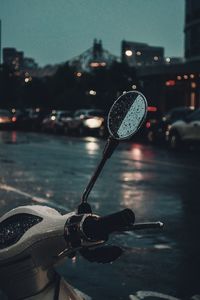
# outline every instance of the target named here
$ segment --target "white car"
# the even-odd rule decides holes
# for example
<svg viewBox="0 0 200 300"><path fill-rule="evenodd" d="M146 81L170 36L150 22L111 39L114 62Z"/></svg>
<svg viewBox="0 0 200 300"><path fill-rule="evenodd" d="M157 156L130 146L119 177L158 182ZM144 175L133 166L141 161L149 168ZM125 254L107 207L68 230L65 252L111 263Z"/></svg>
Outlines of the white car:
<svg viewBox="0 0 200 300"><path fill-rule="evenodd" d="M170 126L168 131L166 135L166 138L170 148L175 149L180 147L182 143L186 143L190 144L195 142L199 142L200 144L200 109L198 109L192 113L183 120L181 120L177 121Z"/></svg>
<svg viewBox="0 0 200 300"><path fill-rule="evenodd" d="M101 129L103 125L105 119L103 110L98 109L83 109L75 111L74 116L74 117L69 120L65 124L65 133L67 134L71 132L75 132L79 134L81 136L85 134L86 133L95 133L100 134Z"/></svg>

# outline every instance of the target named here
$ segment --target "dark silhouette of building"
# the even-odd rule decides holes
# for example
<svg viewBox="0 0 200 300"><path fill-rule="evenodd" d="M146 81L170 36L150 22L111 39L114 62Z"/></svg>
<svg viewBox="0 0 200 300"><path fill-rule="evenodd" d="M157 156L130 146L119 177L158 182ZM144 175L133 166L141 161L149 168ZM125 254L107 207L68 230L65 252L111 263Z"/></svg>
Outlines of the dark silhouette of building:
<svg viewBox="0 0 200 300"><path fill-rule="evenodd" d="M198 0L186 0L185 5L185 54L185 58L188 59L200 59L200 1Z"/></svg>
<svg viewBox="0 0 200 300"><path fill-rule="evenodd" d="M74 58L73 58L69 61L69 65L72 66L77 69L78 72L90 72L96 69L101 68L109 68L112 64L114 62L120 60L116 56L112 54L108 51L103 48L101 40L97 41L97 39L94 39L93 46L78 56Z"/></svg>
<svg viewBox="0 0 200 300"><path fill-rule="evenodd" d="M23 67L24 53L22 51L18 51L14 48L3 48L3 63L8 66L11 70L15 72L19 72Z"/></svg>
<svg viewBox="0 0 200 300"><path fill-rule="evenodd" d="M141 88L149 100L150 105L156 105L161 112L165 112L170 109L179 106L189 106L195 108L200 107L200 93L199 89L200 81L200 7L200 0L186 0L185 3L185 60L175 59L170 58L168 63L158 65L146 66L137 69L137 76L141 84Z"/></svg>
<svg viewBox="0 0 200 300"><path fill-rule="evenodd" d="M162 47L149 46L148 44L144 43L133 42L127 41L122 41L121 48L121 58L122 62L127 64L130 66L140 66L158 64L163 62L164 60L164 48Z"/></svg>
<svg viewBox="0 0 200 300"><path fill-rule="evenodd" d="M3 61L4 65L8 66L9 69L17 76L24 76L25 73L29 74L31 76L42 77L38 71L39 70L38 65L33 58L30 58L24 57L24 52L16 50L15 48L3 48Z"/></svg>
<svg viewBox="0 0 200 300"><path fill-rule="evenodd" d="M154 66L142 67L137 69L137 77L141 85L140 87L146 96L148 101L148 105L156 106L162 113L167 111L173 108L181 106L188 106L194 108L200 106L200 96L198 87L200 84L199 69L200 71L200 62L192 61L188 62L174 64L166 64Z"/></svg>

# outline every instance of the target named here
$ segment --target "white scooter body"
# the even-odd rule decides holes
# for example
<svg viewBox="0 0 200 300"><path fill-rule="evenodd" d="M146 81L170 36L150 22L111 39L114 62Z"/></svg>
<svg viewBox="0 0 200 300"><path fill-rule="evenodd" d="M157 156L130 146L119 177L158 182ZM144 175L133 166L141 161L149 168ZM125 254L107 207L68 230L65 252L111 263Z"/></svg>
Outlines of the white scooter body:
<svg viewBox="0 0 200 300"><path fill-rule="evenodd" d="M36 205L34 206L27 206L15 208L0 218L0 287L10 299L15 300L19 299L44 300L65 300L69 299L74 300L84 299L76 293L74 289L55 273L53 266L63 258L62 254L69 246L64 237L64 227L67 219L75 213L71 213L63 216L54 209L43 206ZM22 217L23 221L19 221Z"/></svg>

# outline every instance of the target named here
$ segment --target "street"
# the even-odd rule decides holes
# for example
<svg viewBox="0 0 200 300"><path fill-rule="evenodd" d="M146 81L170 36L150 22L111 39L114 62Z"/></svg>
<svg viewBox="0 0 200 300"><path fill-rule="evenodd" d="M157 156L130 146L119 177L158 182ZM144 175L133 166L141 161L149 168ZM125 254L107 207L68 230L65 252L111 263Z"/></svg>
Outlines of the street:
<svg viewBox="0 0 200 300"><path fill-rule="evenodd" d="M111 264L103 265L88 262L79 256L72 260L68 259L63 265L58 267L58 271L63 274L69 283L97 300L103 299L108 300L129 299L129 295L135 295L139 291L151 291L168 295L182 299L191 299L195 295L200 295L200 243L199 239L200 217L199 189L200 175L200 162L199 151L170 152L161 147L154 147L129 141L121 143L105 167L88 200L92 206L93 212L102 215L110 214L128 207L134 211L136 216L136 222L155 221L162 221L165 225L162 230L150 230L114 235L108 243L120 246L124 249L124 254L118 260ZM0 131L0 215L17 206L22 205L37 204L48 205L62 211L73 211L80 202L82 193L100 159L105 141L92 137L80 138L31 133Z"/></svg>

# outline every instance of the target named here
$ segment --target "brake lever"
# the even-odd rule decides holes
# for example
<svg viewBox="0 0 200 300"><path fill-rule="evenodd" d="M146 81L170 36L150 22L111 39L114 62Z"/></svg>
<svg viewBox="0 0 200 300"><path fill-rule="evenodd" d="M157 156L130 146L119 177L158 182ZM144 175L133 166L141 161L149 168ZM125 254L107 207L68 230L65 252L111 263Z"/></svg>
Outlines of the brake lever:
<svg viewBox="0 0 200 300"><path fill-rule="evenodd" d="M92 249L88 248L82 248L79 252L82 256L83 257L90 262L103 263L110 263L114 261L120 257L122 255L123 251L120 247L111 245L112 246L106 245L105 246L97 247Z"/></svg>

